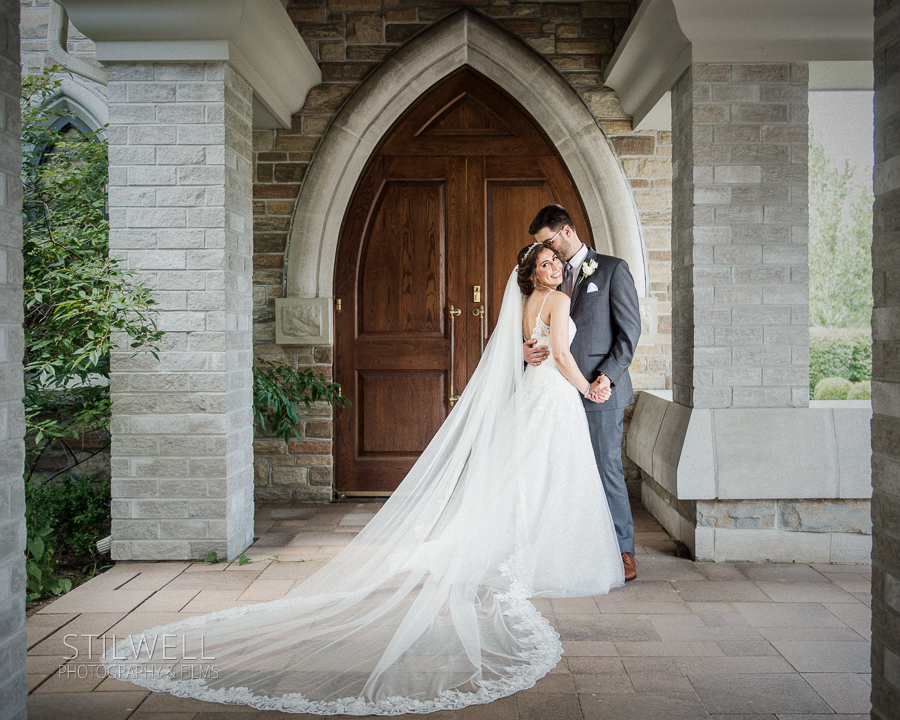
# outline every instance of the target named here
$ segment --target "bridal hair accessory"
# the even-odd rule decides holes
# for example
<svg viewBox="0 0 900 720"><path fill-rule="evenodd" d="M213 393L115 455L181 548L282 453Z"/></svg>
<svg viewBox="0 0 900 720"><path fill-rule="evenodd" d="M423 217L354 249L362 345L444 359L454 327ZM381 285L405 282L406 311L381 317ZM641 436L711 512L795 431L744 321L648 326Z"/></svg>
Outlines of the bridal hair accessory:
<svg viewBox="0 0 900 720"><path fill-rule="evenodd" d="M544 245L544 242L535 242L527 248L522 258L522 264L525 263L528 258L532 252L536 247ZM524 264L519 266L524 268Z"/></svg>

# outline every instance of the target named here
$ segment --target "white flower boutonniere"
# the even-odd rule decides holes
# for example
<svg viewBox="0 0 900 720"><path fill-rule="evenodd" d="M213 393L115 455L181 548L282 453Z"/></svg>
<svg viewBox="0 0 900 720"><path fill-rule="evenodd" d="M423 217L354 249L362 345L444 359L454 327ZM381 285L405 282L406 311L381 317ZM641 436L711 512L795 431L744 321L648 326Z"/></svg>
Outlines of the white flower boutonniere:
<svg viewBox="0 0 900 720"><path fill-rule="evenodd" d="M592 260L586 261L582 264L582 269L581 276L579 279L579 283L585 278L593 274L597 268L597 264L596 260Z"/></svg>

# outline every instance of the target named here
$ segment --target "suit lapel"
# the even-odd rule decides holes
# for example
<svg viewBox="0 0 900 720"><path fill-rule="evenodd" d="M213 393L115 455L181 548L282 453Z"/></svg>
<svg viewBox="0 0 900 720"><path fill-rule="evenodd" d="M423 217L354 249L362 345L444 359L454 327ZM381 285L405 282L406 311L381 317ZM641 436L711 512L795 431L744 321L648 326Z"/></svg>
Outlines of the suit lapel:
<svg viewBox="0 0 900 720"><path fill-rule="evenodd" d="M583 293L585 292L587 283L585 279L582 278L582 270L580 266L579 268L573 269L577 271L570 310L570 315L573 313L576 306ZM592 249L588 247L588 252L585 258L584 262L587 262L595 258L598 254Z"/></svg>

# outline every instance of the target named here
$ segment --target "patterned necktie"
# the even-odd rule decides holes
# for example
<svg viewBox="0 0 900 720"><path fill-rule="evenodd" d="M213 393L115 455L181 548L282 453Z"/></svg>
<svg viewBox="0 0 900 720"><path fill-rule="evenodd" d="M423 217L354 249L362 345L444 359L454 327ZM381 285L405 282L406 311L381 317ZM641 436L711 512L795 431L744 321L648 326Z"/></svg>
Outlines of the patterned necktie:
<svg viewBox="0 0 900 720"><path fill-rule="evenodd" d="M572 267L567 261L563 267L563 278L560 289L570 297L572 296L573 286L572 278L573 279Z"/></svg>

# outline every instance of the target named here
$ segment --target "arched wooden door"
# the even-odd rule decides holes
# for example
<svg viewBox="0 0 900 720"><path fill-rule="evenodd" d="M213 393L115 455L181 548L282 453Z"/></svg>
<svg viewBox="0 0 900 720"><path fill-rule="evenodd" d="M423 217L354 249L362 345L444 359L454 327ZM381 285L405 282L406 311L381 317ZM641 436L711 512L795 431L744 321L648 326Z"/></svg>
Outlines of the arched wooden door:
<svg viewBox="0 0 900 720"><path fill-rule="evenodd" d="M335 314L336 346L335 377L353 403L337 412L335 427L336 490L340 493L366 495L393 492L438 429L475 368L498 313L506 281L515 265L517 250L532 240L526 230L538 209L554 201L568 208L583 240L591 244L591 235L577 190L548 140L525 112L497 86L466 67L432 88L393 126L360 178L342 227L335 274L335 297L342 309Z"/></svg>

